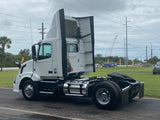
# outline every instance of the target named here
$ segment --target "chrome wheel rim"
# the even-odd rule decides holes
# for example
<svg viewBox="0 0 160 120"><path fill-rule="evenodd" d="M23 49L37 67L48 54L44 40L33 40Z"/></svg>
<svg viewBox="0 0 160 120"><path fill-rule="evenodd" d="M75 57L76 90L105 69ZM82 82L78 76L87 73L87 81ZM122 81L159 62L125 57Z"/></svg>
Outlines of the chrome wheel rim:
<svg viewBox="0 0 160 120"><path fill-rule="evenodd" d="M26 97L31 98L33 95L34 90L32 85L31 84L27 84L26 86L25 84L24 90L24 94L25 92Z"/></svg>
<svg viewBox="0 0 160 120"><path fill-rule="evenodd" d="M104 105L108 104L111 100L111 96L109 90L108 90L105 88L101 88L97 90L96 94L96 98L99 104Z"/></svg>

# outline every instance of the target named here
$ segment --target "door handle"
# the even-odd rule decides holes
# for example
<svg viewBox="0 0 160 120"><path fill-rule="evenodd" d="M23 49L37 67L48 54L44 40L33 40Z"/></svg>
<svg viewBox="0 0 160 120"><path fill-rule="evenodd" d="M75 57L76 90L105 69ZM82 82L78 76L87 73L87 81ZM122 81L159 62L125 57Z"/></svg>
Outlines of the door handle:
<svg viewBox="0 0 160 120"><path fill-rule="evenodd" d="M54 72L52 71L48 71L49 74L52 74Z"/></svg>

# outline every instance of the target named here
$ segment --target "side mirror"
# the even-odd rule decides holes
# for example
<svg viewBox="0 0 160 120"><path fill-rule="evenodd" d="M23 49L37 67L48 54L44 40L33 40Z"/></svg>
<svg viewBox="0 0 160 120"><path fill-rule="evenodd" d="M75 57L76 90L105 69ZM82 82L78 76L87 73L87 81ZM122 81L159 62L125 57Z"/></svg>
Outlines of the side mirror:
<svg viewBox="0 0 160 120"><path fill-rule="evenodd" d="M21 66L19 62L15 61L15 65L17 65L20 69Z"/></svg>
<svg viewBox="0 0 160 120"><path fill-rule="evenodd" d="M36 47L34 46L32 46L32 58L35 62L37 60L36 53Z"/></svg>

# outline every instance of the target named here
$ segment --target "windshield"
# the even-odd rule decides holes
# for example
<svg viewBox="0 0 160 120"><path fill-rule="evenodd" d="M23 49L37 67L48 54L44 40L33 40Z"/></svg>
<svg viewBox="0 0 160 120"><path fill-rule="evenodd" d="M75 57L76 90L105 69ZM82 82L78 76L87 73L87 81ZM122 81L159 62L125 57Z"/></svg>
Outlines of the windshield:
<svg viewBox="0 0 160 120"><path fill-rule="evenodd" d="M159 63L158 61L156 65L159 66L160 66L160 60Z"/></svg>

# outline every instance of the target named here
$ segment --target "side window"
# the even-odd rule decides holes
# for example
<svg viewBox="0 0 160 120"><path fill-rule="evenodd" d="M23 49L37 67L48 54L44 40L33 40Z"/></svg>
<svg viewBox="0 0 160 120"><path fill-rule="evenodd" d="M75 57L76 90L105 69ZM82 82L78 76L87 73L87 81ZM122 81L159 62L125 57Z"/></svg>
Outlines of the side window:
<svg viewBox="0 0 160 120"><path fill-rule="evenodd" d="M76 44L67 44L67 52L78 52L78 45Z"/></svg>
<svg viewBox="0 0 160 120"><path fill-rule="evenodd" d="M49 44L44 44L40 45L38 56L38 60L46 59L51 57L51 45Z"/></svg>

